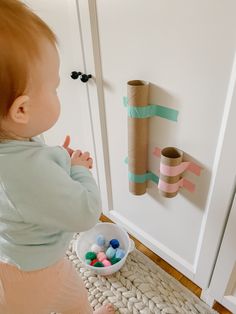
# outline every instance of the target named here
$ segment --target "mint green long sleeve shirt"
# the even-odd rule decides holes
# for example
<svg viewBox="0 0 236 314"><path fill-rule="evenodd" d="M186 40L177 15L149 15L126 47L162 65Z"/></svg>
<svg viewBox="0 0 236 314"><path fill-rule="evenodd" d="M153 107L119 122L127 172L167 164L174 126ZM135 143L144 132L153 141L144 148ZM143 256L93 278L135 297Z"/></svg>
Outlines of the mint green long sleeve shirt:
<svg viewBox="0 0 236 314"><path fill-rule="evenodd" d="M39 269L50 266L65 256L65 252L74 233L84 231L93 227L97 222L101 213L101 203L99 191L90 171L82 166L71 166L70 156L63 147L50 147L36 140L30 142L22 141L11 141L0 144L0 261L15 265L22 270L27 271Z"/></svg>

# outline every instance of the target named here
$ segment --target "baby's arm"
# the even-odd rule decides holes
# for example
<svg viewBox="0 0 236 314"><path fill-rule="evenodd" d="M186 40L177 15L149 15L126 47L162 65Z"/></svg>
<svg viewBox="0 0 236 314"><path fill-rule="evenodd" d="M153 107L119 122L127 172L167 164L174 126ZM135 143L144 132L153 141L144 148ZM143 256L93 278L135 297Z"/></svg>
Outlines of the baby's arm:
<svg viewBox="0 0 236 314"><path fill-rule="evenodd" d="M101 213L101 203L99 190L91 173L86 167L75 165L71 167L70 160L70 156L61 148L53 148L54 154L50 154L50 158L45 158L44 154L32 156L32 162L26 163L21 170L24 174L24 178L17 187L17 191L13 191L9 190L9 195L25 222L44 225L49 227L51 226L66 231L77 232L86 230L94 226L97 222Z"/></svg>

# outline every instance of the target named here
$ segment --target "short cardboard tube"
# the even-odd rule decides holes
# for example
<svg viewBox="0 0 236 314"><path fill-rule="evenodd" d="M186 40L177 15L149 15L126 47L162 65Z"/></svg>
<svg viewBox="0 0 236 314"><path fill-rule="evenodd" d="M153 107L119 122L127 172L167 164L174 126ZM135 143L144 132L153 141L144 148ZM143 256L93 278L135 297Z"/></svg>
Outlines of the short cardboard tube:
<svg viewBox="0 0 236 314"><path fill-rule="evenodd" d="M181 164L183 157L183 152L180 150L174 147L167 147L161 150L161 158L160 162L165 165L170 166L177 166ZM160 172L160 179L165 182L169 184L173 184L178 183L181 177L181 174L174 176L170 176L164 175ZM161 195L168 198L172 198L178 194L178 189L176 192L172 192L162 191L159 187L159 191Z"/></svg>

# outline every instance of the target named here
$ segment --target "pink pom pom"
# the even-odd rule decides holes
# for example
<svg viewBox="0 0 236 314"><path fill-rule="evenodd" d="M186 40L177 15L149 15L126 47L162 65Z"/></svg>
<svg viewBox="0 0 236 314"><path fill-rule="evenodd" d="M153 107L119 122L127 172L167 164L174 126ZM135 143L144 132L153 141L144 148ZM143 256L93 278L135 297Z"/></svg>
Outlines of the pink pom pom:
<svg viewBox="0 0 236 314"><path fill-rule="evenodd" d="M103 265L106 267L111 266L111 262L108 260L106 259L102 261Z"/></svg>
<svg viewBox="0 0 236 314"><path fill-rule="evenodd" d="M97 255L97 259L102 262L104 260L107 258L105 253L103 252L99 252Z"/></svg>

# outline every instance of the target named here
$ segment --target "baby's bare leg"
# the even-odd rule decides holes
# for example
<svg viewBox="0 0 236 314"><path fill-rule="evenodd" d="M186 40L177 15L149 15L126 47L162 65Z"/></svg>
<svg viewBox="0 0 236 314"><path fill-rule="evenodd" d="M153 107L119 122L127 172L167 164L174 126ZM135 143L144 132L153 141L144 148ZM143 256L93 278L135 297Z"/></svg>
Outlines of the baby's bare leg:
<svg viewBox="0 0 236 314"><path fill-rule="evenodd" d="M88 293L82 280L81 276L76 271L72 263L65 258L59 270L60 277L60 281L58 284L59 292L55 301L54 306L55 312L63 314L93 314L93 310L88 300Z"/></svg>
<svg viewBox="0 0 236 314"><path fill-rule="evenodd" d="M62 283L59 283L61 290L58 296L56 310L57 308L57 312L64 314L115 314L114 307L110 304L102 306L94 312L88 301L88 294L83 282L81 278L70 261L65 260L63 264L59 270L63 271L61 278Z"/></svg>
<svg viewBox="0 0 236 314"><path fill-rule="evenodd" d="M108 304L104 305L92 313L95 314L115 314L115 312L114 308L111 304Z"/></svg>
<svg viewBox="0 0 236 314"><path fill-rule="evenodd" d="M80 309L75 309L73 310L67 311L60 314L81 314L81 313Z"/></svg>
<svg viewBox="0 0 236 314"><path fill-rule="evenodd" d="M106 304L108 305L104 305L92 313L95 314L114 314L115 312L114 307L110 304ZM64 314L82 314L81 309L81 308L77 309L76 309L65 312L62 313Z"/></svg>

